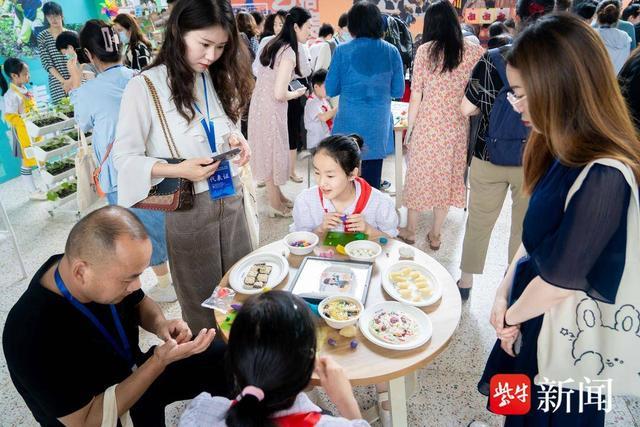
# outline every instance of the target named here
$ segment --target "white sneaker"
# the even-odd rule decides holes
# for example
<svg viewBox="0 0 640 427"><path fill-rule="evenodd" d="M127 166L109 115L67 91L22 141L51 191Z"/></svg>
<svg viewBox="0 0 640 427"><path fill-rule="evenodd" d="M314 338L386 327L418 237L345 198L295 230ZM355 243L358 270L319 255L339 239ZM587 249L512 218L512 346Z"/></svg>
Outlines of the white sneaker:
<svg viewBox="0 0 640 427"><path fill-rule="evenodd" d="M168 303L177 301L176 293L173 285L162 287L156 285L147 291L146 294L147 295L156 302L163 303Z"/></svg>
<svg viewBox="0 0 640 427"><path fill-rule="evenodd" d="M29 199L35 201L46 201L47 199L47 194L44 192L37 190L29 194Z"/></svg>

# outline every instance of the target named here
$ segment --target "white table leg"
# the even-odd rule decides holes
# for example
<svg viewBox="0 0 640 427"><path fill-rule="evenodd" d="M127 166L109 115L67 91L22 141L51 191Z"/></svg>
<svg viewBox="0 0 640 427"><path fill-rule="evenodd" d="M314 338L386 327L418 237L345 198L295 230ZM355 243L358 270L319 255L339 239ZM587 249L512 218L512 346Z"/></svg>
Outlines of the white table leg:
<svg viewBox="0 0 640 427"><path fill-rule="evenodd" d="M391 409L392 427L407 427L407 407L405 383L405 377L400 377L389 381L389 393Z"/></svg>
<svg viewBox="0 0 640 427"><path fill-rule="evenodd" d="M399 210L402 206L403 177L403 161L402 144L403 140L402 138L404 130L403 129L394 130L395 156L395 187L396 191L395 195L396 199L396 209Z"/></svg>

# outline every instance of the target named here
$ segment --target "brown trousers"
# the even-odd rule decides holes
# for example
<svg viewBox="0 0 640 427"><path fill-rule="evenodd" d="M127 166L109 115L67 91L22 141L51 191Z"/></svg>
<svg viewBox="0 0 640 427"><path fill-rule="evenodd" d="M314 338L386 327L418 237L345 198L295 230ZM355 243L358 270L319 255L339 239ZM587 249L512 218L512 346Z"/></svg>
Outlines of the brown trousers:
<svg viewBox="0 0 640 427"><path fill-rule="evenodd" d="M183 316L195 336L202 328L211 328L215 326L214 312L210 309L201 307L201 303L209 297L224 275L237 261L251 252L251 242L243 204L242 187L236 186L237 194L231 197L213 201L208 192L197 194L193 208L186 211L168 212L166 218L167 249L172 277Z"/></svg>
<svg viewBox="0 0 640 427"><path fill-rule="evenodd" d="M492 231L503 206L507 191L511 189L512 205L510 235L508 256L511 261L521 243L523 220L528 207L529 197L523 192L523 167L498 166L478 158L474 157L471 164L469 177L470 187L468 214L462 252L461 268L462 272L473 274L482 274Z"/></svg>

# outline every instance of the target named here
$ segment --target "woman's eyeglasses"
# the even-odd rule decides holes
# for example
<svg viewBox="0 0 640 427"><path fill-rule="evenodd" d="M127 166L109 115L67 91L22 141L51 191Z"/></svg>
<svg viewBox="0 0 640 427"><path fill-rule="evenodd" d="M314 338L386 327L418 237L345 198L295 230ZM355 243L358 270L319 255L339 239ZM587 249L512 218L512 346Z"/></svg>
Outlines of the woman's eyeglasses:
<svg viewBox="0 0 640 427"><path fill-rule="evenodd" d="M514 110L518 113L522 113L524 108L524 101L526 100L526 96L518 97L512 92L508 92L507 95L507 99L511 105Z"/></svg>

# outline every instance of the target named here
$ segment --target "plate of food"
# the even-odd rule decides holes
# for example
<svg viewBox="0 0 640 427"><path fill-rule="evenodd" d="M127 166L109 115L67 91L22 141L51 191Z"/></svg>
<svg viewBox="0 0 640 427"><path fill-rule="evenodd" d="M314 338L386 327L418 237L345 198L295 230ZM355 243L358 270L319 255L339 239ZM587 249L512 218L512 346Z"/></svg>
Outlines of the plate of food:
<svg viewBox="0 0 640 427"><path fill-rule="evenodd" d="M415 307L402 304L398 302L386 301L368 308L364 311L359 320L359 327L364 336L373 343L384 348L395 350L408 350L420 347L430 339L433 331L431 322L427 314Z"/></svg>
<svg viewBox="0 0 640 427"><path fill-rule="evenodd" d="M442 288L433 274L425 267L413 261L401 261L392 265L383 272L382 277L382 283L385 290L391 297L400 302L418 307L422 307L431 305L437 302L442 296Z"/></svg>
<svg viewBox="0 0 640 427"><path fill-rule="evenodd" d="M229 283L232 289L241 294L256 294L272 288L278 285L286 278L289 271L288 261L281 255L269 253L256 253L246 257L237 263L233 268L229 276Z"/></svg>

